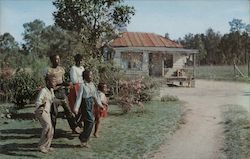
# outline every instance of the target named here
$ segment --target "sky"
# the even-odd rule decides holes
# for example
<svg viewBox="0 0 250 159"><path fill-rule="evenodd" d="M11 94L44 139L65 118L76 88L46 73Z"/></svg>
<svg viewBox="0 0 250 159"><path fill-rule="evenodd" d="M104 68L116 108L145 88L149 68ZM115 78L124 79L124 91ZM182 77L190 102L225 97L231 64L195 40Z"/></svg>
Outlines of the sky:
<svg viewBox="0 0 250 159"><path fill-rule="evenodd" d="M155 33L163 36L168 32L170 39L175 40L179 38L183 38L186 34L191 33L195 34L198 33L205 33L208 28L212 28L215 31L224 34L229 32L230 27L228 22L233 20L233 18L240 19L245 23L250 24L250 0L125 0L125 4L135 7L136 12L135 16L132 17L131 22L127 27L127 31L140 32L146 32ZM52 0L0 0L0 34L8 32L15 37L16 41L22 42L23 24L38 19L44 21L46 25L52 25L54 22L52 14L55 10L55 8L52 4Z"/></svg>

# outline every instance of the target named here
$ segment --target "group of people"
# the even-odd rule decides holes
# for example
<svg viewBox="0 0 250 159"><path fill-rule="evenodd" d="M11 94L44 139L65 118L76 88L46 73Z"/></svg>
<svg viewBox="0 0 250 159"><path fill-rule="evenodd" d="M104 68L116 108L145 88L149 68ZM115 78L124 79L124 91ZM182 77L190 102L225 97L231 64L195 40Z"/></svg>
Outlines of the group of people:
<svg viewBox="0 0 250 159"><path fill-rule="evenodd" d="M60 66L60 56L57 54L53 54L55 55L50 56L50 59L52 66L45 70L45 81L46 85L39 93L35 103L36 106L35 113L36 118L38 119L42 127L42 131L40 140L38 144L38 147L41 152L46 153L53 150L51 144L54 134L56 127L56 120L58 116L58 107L62 106L65 115L69 125L73 133L78 133L81 144L81 147L89 147L88 142L93 128L94 126L94 136L98 138L98 133L100 121L101 117L107 117L108 101L105 95L108 86L104 83L98 83L98 91L93 82L93 73L89 70L85 70L82 64L83 57L79 54L74 56L75 61L75 65L71 67L70 72L70 82L64 82L64 76L65 72L64 68ZM69 95L67 95L65 89L67 87L71 88L70 89Z"/></svg>

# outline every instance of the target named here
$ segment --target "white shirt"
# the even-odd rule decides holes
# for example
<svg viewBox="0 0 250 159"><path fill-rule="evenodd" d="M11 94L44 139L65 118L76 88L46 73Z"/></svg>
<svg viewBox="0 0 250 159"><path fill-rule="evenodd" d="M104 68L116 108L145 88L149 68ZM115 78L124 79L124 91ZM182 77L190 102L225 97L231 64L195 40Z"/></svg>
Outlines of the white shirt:
<svg viewBox="0 0 250 159"><path fill-rule="evenodd" d="M85 81L81 84L79 92L77 96L76 102L74 107L76 111L77 110L78 110L81 104L82 100L82 98L85 98L94 97L95 100L99 106L102 106L102 103L99 95L98 94L97 90L95 86L92 81L88 83Z"/></svg>
<svg viewBox="0 0 250 159"><path fill-rule="evenodd" d="M103 104L107 104L108 102L106 95L102 92L98 90L98 92L100 99Z"/></svg>
<svg viewBox="0 0 250 159"><path fill-rule="evenodd" d="M71 67L70 72L70 79L73 84L79 83L83 83L83 79L82 74L84 70L85 70L83 66L78 67L74 65L74 66Z"/></svg>
<svg viewBox="0 0 250 159"><path fill-rule="evenodd" d="M36 107L37 110L41 105L45 104L44 110L48 113L50 112L51 104L53 103L54 97L53 89L50 90L46 87L44 88L40 91L38 95L35 103Z"/></svg>

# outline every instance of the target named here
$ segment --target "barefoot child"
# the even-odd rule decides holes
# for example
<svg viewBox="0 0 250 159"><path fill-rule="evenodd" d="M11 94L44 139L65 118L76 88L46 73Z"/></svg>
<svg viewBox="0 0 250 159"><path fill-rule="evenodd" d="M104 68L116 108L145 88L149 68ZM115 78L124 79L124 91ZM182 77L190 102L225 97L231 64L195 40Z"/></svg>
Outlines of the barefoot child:
<svg viewBox="0 0 250 159"><path fill-rule="evenodd" d="M37 98L35 103L36 107L35 114L36 117L39 121L42 127L42 132L41 137L39 142L38 147L41 152L46 153L49 151L52 151L52 148L50 147L52 139L53 139L54 129L52 125L50 112L51 106L53 102L54 98L53 87L55 86L54 82L51 81L48 76L45 77L46 86L40 92Z"/></svg>
<svg viewBox="0 0 250 159"><path fill-rule="evenodd" d="M83 83L83 79L82 75L84 71L84 67L82 65L83 59L82 55L78 54L77 53L74 57L75 63L76 64L72 66L70 70L70 81L72 82L73 86L71 86L70 91L68 98L70 108L73 112L75 102L76 100L77 93L78 93L80 88L80 84Z"/></svg>
<svg viewBox="0 0 250 159"><path fill-rule="evenodd" d="M98 132L100 128L99 129L100 121L101 117L106 117L107 115L108 105L108 101L106 96L105 95L106 91L107 93L107 85L104 83L99 83L98 88L98 93L101 100L102 104L104 108L102 109L99 107L95 105L94 109L95 119L95 124L94 137L99 137Z"/></svg>
<svg viewBox="0 0 250 159"><path fill-rule="evenodd" d="M77 95L76 104L75 102L74 110L75 114L78 114L78 111L82 111L81 112L83 115L84 128L82 133L80 134L79 138L81 142L81 147L89 147L87 143L88 141L93 128L94 122L94 117L93 110L94 104L96 104L100 107L103 108L102 104L95 86L93 82L93 76L91 71L87 70L85 70L83 74L84 74L84 80L82 84L81 85L79 93Z"/></svg>

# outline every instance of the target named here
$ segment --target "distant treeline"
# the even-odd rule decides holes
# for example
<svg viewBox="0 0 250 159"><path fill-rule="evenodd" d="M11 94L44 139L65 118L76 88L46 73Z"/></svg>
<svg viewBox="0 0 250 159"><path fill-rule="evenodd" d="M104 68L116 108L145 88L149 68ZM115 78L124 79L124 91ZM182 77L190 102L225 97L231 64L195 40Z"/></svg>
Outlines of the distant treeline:
<svg viewBox="0 0 250 159"><path fill-rule="evenodd" d="M38 58L43 59L48 56L50 50L58 50L62 57L72 55L72 53L77 52L82 53L86 58L93 54L90 52L91 48L90 42L81 37L81 34L75 33L77 32L65 30L55 25L45 26L44 22L40 20L35 20L31 22L23 24L24 29L23 38L24 42L22 44L18 44L10 33L5 33L0 36L0 63L1 69L7 65L13 68L30 67L34 62L34 60ZM239 19L234 19L229 22L230 28L230 32L226 34L222 35L210 28L203 34L193 34L189 33L182 38L178 39L179 43L183 44L185 48L198 49L200 53L197 55L196 60L197 64L202 65L230 65L234 63L241 65L247 64L250 55L250 24L245 24ZM105 39L106 41L111 40L111 36ZM99 45L97 40L95 47ZM101 52L97 56L102 55Z"/></svg>
<svg viewBox="0 0 250 159"><path fill-rule="evenodd" d="M240 65L247 64L250 56L250 24L246 24L241 21L243 20L238 19L234 19L229 22L230 28L230 33L222 35L218 32L216 32L211 28L208 29L205 34L188 34L181 38L177 40L187 48L196 49L201 53L197 55L196 62L200 65L230 65L234 63Z"/></svg>

